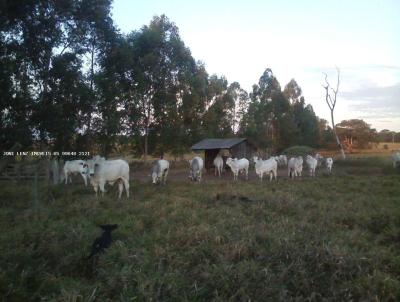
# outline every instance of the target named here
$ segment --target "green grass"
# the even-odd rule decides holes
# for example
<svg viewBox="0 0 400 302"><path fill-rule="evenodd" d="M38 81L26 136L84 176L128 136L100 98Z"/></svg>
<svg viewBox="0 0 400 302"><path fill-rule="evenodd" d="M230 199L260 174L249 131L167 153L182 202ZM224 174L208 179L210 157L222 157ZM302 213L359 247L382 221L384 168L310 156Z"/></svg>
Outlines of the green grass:
<svg viewBox="0 0 400 302"><path fill-rule="evenodd" d="M170 182L164 187L156 187L146 183L133 182L131 190L134 199L117 201L114 187L102 198L95 198L91 190L77 185L66 187L61 185L52 189L53 201L48 201L46 187L40 192L40 206L32 207L31 184L0 183L0 293L5 301L49 300L66 301L248 301L320 301L325 299L331 301L355 300L395 301L400 299L400 174L391 168L387 159L357 159L335 163L333 176L320 172L317 178L291 181L281 178L277 183L237 182L192 184L187 182ZM86 260L92 241L101 233L97 225L103 223L118 223L120 227L112 234L115 240L109 250L101 256L96 264Z"/></svg>

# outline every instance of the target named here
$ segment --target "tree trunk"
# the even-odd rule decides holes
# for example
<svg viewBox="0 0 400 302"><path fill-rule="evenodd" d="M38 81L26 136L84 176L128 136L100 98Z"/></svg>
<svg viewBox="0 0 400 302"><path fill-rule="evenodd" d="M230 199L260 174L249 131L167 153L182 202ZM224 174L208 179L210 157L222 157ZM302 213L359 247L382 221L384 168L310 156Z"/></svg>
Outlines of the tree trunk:
<svg viewBox="0 0 400 302"><path fill-rule="evenodd" d="M146 128L144 140L144 160L146 161L148 153L148 128Z"/></svg>
<svg viewBox="0 0 400 302"><path fill-rule="evenodd" d="M51 162L50 168L51 168L52 181L53 185L56 185L60 183L60 173L59 164L57 159L53 159Z"/></svg>
<svg viewBox="0 0 400 302"><path fill-rule="evenodd" d="M344 151L343 146L340 141L336 131L336 127L334 121L333 109L332 111L331 109L331 117L332 125L333 129L337 144L340 149L342 157L342 159L346 160L346 156Z"/></svg>

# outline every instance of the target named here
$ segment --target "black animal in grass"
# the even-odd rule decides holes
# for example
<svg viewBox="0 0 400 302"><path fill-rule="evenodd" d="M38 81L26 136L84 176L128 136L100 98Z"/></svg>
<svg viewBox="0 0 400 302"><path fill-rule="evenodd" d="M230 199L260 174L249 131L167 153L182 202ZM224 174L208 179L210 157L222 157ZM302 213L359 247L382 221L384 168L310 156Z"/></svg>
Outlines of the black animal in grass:
<svg viewBox="0 0 400 302"><path fill-rule="evenodd" d="M111 236L111 232L117 228L118 228L118 224L108 224L106 225L101 225L99 226L103 231L102 235L94 240L93 244L92 245L91 253L88 257L88 259L98 255L111 245L112 240Z"/></svg>

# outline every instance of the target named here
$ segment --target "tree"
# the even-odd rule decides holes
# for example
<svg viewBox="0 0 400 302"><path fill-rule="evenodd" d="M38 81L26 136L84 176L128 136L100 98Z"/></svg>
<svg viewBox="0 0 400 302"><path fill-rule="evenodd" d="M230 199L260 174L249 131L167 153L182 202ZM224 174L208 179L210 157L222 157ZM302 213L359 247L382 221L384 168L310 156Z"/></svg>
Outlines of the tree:
<svg viewBox="0 0 400 302"><path fill-rule="evenodd" d="M235 108L235 100L228 90L228 82L225 77L219 77L216 75L212 75L209 79L207 92L208 90L206 105L207 103L207 108L202 120L204 135L208 137L225 137L233 135L232 122L234 120Z"/></svg>
<svg viewBox="0 0 400 302"><path fill-rule="evenodd" d="M325 91L325 99L328 106L330 110L332 127L336 140L337 144L341 151L342 157L344 159L346 158L343 146L340 141L338 135L337 136L336 126L334 122L334 110L336 105L337 99L337 94L339 89L340 79L340 71L337 67L337 80L336 89L332 88L329 83L327 79L327 75L325 72L325 81L326 85L321 85L324 87Z"/></svg>
<svg viewBox="0 0 400 302"><path fill-rule="evenodd" d="M123 87L123 94L126 101L125 109L127 113L127 131L134 136L144 157L153 152L162 153L170 150L177 155L186 151L188 147L182 147L189 145L193 139L199 138L201 131L201 122L206 110L206 103L208 99L208 94L213 92L208 86L208 77L203 64L196 62L180 37L178 27L165 16L155 16L148 26L144 26L138 31L133 32L126 37L129 55L122 66L123 74L130 79Z"/></svg>
<svg viewBox="0 0 400 302"><path fill-rule="evenodd" d="M233 106L231 116L232 116L231 125L232 131L233 133L237 133L239 129L239 124L247 110L249 98L247 92L243 89L241 88L239 83L238 82L234 82L229 85L228 89L228 93L233 100Z"/></svg>
<svg viewBox="0 0 400 302"><path fill-rule="evenodd" d="M377 134L376 130L371 128L369 124L364 121L360 119L353 119L349 120L344 120L337 124L337 133L342 139L346 138L352 141L359 148L366 148L370 142L375 142L377 138Z"/></svg>
<svg viewBox="0 0 400 302"><path fill-rule="evenodd" d="M273 94L281 94L281 88L279 83L271 69L267 68L260 78L258 84L253 85L253 89L250 95L250 99L247 112L246 112L240 125L240 133L251 139L262 148L272 147L273 143L276 123L273 107L278 110L279 106L278 103L272 104Z"/></svg>
<svg viewBox="0 0 400 302"><path fill-rule="evenodd" d="M10 135L0 136L1 143L10 144L10 138L17 136L21 138L23 144L27 146L40 139L42 143L54 148L54 142L59 147L62 143L62 148L71 147L71 131L83 133L90 123L90 117L89 112L94 110L93 99L95 99L93 82L94 72L94 63L91 68L90 87L85 74L85 58L90 49L93 55L95 37L98 45L105 44L106 37L115 31L110 17L111 1L105 0L96 1L90 0L72 0L58 1L44 0L42 1L19 1L17 5L12 1L6 1L2 6L2 13L0 27L0 78L3 101L0 107L1 120L0 128ZM68 118L63 118L60 123L54 116L67 115L63 110L68 102L72 104L74 110ZM68 122L67 131L63 128L64 122ZM89 86L91 90L90 96L85 86ZM66 131L69 138L64 135Z"/></svg>
<svg viewBox="0 0 400 302"><path fill-rule="evenodd" d="M377 134L377 138L379 142L390 142L395 143L396 133L395 131L391 131L387 129L383 129Z"/></svg>
<svg viewBox="0 0 400 302"><path fill-rule="evenodd" d="M294 79L290 79L292 80L285 86L283 93L286 98L292 103L300 101L300 97L302 96L302 91L300 87Z"/></svg>
<svg viewBox="0 0 400 302"><path fill-rule="evenodd" d="M318 147L329 147L330 144L335 144L335 139L334 134L331 127L329 127L329 124L327 120L323 119L317 118L318 124Z"/></svg>

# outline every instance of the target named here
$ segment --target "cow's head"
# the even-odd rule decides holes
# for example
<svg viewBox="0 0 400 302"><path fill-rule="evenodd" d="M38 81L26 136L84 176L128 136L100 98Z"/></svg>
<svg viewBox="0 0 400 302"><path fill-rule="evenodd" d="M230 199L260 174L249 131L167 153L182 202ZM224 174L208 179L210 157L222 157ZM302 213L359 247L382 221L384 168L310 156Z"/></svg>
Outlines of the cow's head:
<svg viewBox="0 0 400 302"><path fill-rule="evenodd" d="M152 182L153 184L157 184L158 180L158 174L156 172L152 172L152 176L151 174L152 178Z"/></svg>

